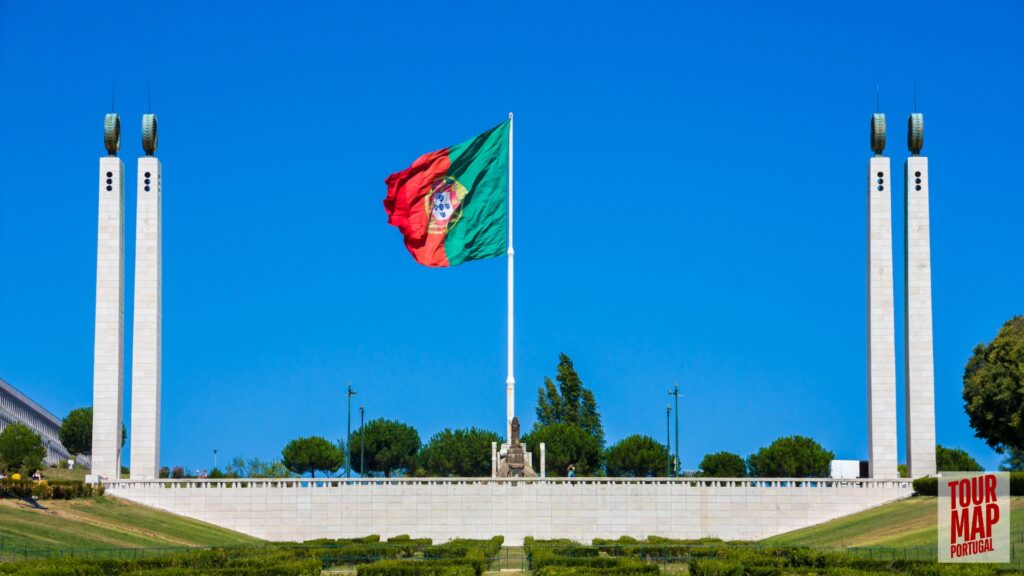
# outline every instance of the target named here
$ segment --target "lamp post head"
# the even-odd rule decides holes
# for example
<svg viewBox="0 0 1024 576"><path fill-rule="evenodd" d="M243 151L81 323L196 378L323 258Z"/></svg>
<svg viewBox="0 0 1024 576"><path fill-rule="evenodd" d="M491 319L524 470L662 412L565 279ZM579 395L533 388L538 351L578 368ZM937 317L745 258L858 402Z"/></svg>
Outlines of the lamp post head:
<svg viewBox="0 0 1024 576"><path fill-rule="evenodd" d="M918 156L923 148L924 138L924 125L923 114L915 112L910 114L908 121L908 147L913 156Z"/></svg>
<svg viewBox="0 0 1024 576"><path fill-rule="evenodd" d="M114 157L116 156L120 146L120 124L119 115L115 113L110 113L105 115L104 124L104 142L105 148L109 156Z"/></svg>
<svg viewBox="0 0 1024 576"><path fill-rule="evenodd" d="M876 156L882 156L886 143L886 121L884 113L876 113L872 115L871 126L871 147Z"/></svg>
<svg viewBox="0 0 1024 576"><path fill-rule="evenodd" d="M144 114L142 118L142 142L144 151L147 156L153 156L156 151L158 143L157 118L155 114Z"/></svg>

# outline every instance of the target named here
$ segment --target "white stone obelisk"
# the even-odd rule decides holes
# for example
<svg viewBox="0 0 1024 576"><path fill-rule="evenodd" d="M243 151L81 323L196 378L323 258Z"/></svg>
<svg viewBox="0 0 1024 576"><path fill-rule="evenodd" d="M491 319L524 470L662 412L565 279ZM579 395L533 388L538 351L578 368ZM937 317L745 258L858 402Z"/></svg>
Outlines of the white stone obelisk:
<svg viewBox="0 0 1024 576"><path fill-rule="evenodd" d="M109 155L100 159L99 199L93 389L92 474L109 479L118 479L120 474L124 357L124 164L116 155L120 145L120 122L117 114L108 114L105 119L105 146Z"/></svg>
<svg viewBox="0 0 1024 576"><path fill-rule="evenodd" d="M923 116L917 112L910 116L908 127L908 146L912 154L905 163L905 357L905 391L907 468L910 478L936 474L935 411L930 248L928 158L919 155L923 144Z"/></svg>
<svg viewBox="0 0 1024 576"><path fill-rule="evenodd" d="M161 210L162 178L160 162L154 155L157 145L157 127L155 115L147 114L143 116L143 147L146 155L138 159L135 282L133 330L131 453L130 471L132 479L157 479L160 466L161 354L161 329L162 287Z"/></svg>
<svg viewBox="0 0 1024 576"><path fill-rule="evenodd" d="M897 430L893 258L890 176L890 160L882 155L885 145L885 114L875 113L872 119L871 145L876 155L869 160L868 173L868 272L867 277L868 311L868 360L867 364L869 459L869 475L873 478L898 478L897 459Z"/></svg>

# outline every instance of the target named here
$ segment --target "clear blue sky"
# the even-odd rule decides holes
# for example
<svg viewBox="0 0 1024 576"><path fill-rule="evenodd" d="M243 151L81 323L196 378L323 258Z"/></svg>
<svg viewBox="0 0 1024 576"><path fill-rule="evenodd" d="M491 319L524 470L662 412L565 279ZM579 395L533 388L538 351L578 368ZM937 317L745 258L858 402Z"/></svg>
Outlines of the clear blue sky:
<svg viewBox="0 0 1024 576"><path fill-rule="evenodd" d="M906 119L917 83L930 167L938 441L967 449L990 468L1000 459L972 434L960 400L962 369L974 345L992 338L1005 319L1024 312L1024 270L1020 252L1024 202L1019 178L1024 92L1024 10L1015 2L952 3L706 3L687 9L679 3L358 3L108 3L2 2L0 20L0 375L59 415L91 402L98 173L103 121L115 81L128 183L133 183L148 83L161 128L159 156L163 163L163 464L211 467L212 454L276 457L287 439L312 433L338 439L345 432L344 384L351 379L368 413L416 425L424 439L445 426L503 429L505 362L505 260L494 259L436 271L415 264L383 212L384 178L425 152L459 142L516 113L517 413L531 427L537 388L565 351L597 397L610 441L638 432L664 439L666 391L676 379L682 385L682 466L692 470L704 453L726 449L746 455L781 435L809 434L843 458L866 458L865 329L866 171L869 121L879 83L894 167L894 222L900 222ZM126 386L130 381L135 191L126 191ZM898 377L902 388L902 313L897 313ZM896 267L902 269L902 236L896 233Z"/></svg>

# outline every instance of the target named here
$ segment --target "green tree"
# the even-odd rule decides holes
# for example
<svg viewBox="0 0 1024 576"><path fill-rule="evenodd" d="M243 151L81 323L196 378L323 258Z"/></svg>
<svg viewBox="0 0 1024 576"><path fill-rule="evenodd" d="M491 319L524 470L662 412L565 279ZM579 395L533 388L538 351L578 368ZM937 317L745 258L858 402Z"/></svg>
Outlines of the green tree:
<svg viewBox="0 0 1024 576"><path fill-rule="evenodd" d="M605 439L596 400L592 392L585 388L569 357L562 352L559 357L556 377L558 388L549 378L545 377L544 384L538 391L538 399L536 411L538 427L554 424L568 424L577 426L596 438L600 447L604 446Z"/></svg>
<svg viewBox="0 0 1024 576"><path fill-rule="evenodd" d="M1008 448L1006 451L1006 456L998 468L1003 471L1020 471L1024 470L1024 450L1013 448Z"/></svg>
<svg viewBox="0 0 1024 576"><path fill-rule="evenodd" d="M1024 449L1024 316L1016 316L1005 323L990 343L977 345L964 370L962 395L969 421L977 437L984 439L988 445L1001 454L1008 449Z"/></svg>
<svg viewBox="0 0 1024 576"><path fill-rule="evenodd" d="M607 449L604 454L605 469L608 476L617 477L640 477L665 476L667 472L669 453L667 447L659 443L648 435L632 435L621 440Z"/></svg>
<svg viewBox="0 0 1024 576"><path fill-rule="evenodd" d="M443 476L482 477L490 475L491 463L491 442L501 442L501 437L494 432L473 428L455 430L445 429L435 434L423 448L418 458L418 465L427 476Z"/></svg>
<svg viewBox="0 0 1024 576"><path fill-rule="evenodd" d="M959 471L966 472L984 471L978 462L965 451L958 448L952 449L937 445L936 448L936 467L938 471L944 471L955 472Z"/></svg>
<svg viewBox="0 0 1024 576"><path fill-rule="evenodd" d="M705 455L700 463L701 476L721 478L740 478L747 476L746 463L742 457L734 453L722 451Z"/></svg>
<svg viewBox="0 0 1024 576"><path fill-rule="evenodd" d="M402 475L415 470L416 456L421 444L418 432L412 427L402 423L381 418L369 421L362 427L352 433L349 448L350 458L354 468L358 468L359 464L361 442L364 442L365 456L365 466L367 475L384 476Z"/></svg>
<svg viewBox="0 0 1024 576"><path fill-rule="evenodd" d="M748 457L747 466L751 477L791 477L795 478L812 477L828 477L829 465L834 456L833 452L825 450L820 444L810 438L802 436L791 436L777 439L769 446Z"/></svg>
<svg viewBox="0 0 1024 576"><path fill-rule="evenodd" d="M92 432L92 407L73 409L64 419L59 430L59 440L71 455L86 454L91 454Z"/></svg>
<svg viewBox="0 0 1024 576"><path fill-rule="evenodd" d="M238 478L287 478L293 475L284 465L280 460L269 461L265 461L257 457L246 459L240 456L235 456L226 467L225 474L227 477Z"/></svg>
<svg viewBox="0 0 1024 576"><path fill-rule="evenodd" d="M91 454L92 450L92 433L93 411L92 407L84 407L72 410L64 419L59 430L58 435L60 442L72 455ZM122 439L121 444L123 448L127 438L127 427L122 423Z"/></svg>
<svg viewBox="0 0 1024 576"><path fill-rule="evenodd" d="M6 471L16 469L28 474L41 467L46 452L40 437L27 426L18 421L7 426L0 434L0 470Z"/></svg>
<svg viewBox="0 0 1024 576"><path fill-rule="evenodd" d="M533 463L534 469L539 472L539 443L546 443L546 468L548 476L564 476L570 464L574 465L578 475L595 475L599 470L601 451L597 438L575 425L562 423L557 423L544 426L535 426L533 430L522 438L523 443L527 445L534 457Z"/></svg>
<svg viewBox="0 0 1024 576"><path fill-rule="evenodd" d="M322 437L315 436L294 439L289 442L282 451L282 462L287 469L296 474L302 475L309 471L314 479L317 471L334 472L341 468L343 461L342 454L337 446Z"/></svg>

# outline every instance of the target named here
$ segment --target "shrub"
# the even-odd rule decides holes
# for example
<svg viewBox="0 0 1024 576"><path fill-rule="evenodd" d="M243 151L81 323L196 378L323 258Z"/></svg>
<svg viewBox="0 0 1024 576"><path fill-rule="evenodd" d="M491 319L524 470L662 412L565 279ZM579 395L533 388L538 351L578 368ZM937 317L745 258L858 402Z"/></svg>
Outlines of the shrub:
<svg viewBox="0 0 1024 576"><path fill-rule="evenodd" d="M83 497L100 496L105 492L103 486L98 484L94 485L78 481L47 481L35 482L28 480L14 480L6 479L0 481L0 498L27 498L64 500Z"/></svg>
<svg viewBox="0 0 1024 576"><path fill-rule="evenodd" d="M474 570L470 565L447 562L427 560L421 561L399 561L391 560L362 565L357 568L357 576L474 576Z"/></svg>
<svg viewBox="0 0 1024 576"><path fill-rule="evenodd" d="M924 477L913 480L914 491L919 495L926 496L937 496L938 492L938 484L941 478L933 477ZM1024 472L1010 472L1010 493L1014 496L1024 496Z"/></svg>
<svg viewBox="0 0 1024 576"><path fill-rule="evenodd" d="M918 495L927 496L937 496L938 486L938 478L934 477L923 477L913 480L913 486L915 491Z"/></svg>
<svg viewBox="0 0 1024 576"><path fill-rule="evenodd" d="M643 576L660 574L660 570L657 564L637 562L608 568L575 567L551 565L540 569L535 572L535 576Z"/></svg>
<svg viewBox="0 0 1024 576"><path fill-rule="evenodd" d="M0 470L20 470L24 473L29 474L41 467L46 452L40 437L27 426L19 422L14 422L6 427L0 434Z"/></svg>
<svg viewBox="0 0 1024 576"><path fill-rule="evenodd" d="M689 572L691 576L744 576L744 570L743 565L737 562L706 558L692 560L689 566Z"/></svg>

